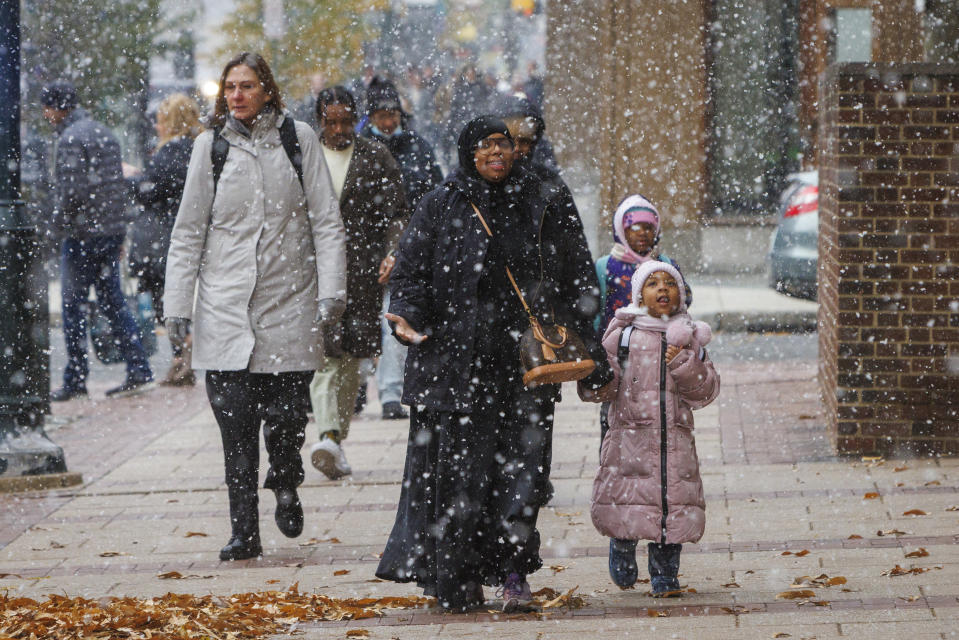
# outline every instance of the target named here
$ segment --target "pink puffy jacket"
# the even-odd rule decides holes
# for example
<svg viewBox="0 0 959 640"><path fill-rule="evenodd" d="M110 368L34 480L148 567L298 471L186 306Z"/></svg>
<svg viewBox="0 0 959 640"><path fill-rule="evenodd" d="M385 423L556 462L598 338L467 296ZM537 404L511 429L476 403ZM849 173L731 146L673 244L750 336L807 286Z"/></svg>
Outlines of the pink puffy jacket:
<svg viewBox="0 0 959 640"><path fill-rule="evenodd" d="M708 357L699 359L700 344L694 336L690 345L665 366L666 337L663 332L634 328L630 337L629 355L623 376L617 356L622 331L630 322L618 316L609 324L603 343L616 376L609 416L610 428L602 444L599 469L593 484L591 515L595 527L606 536L623 539L673 543L696 542L703 536L705 524L705 503L694 439L692 410L706 406L719 394L720 379Z"/></svg>

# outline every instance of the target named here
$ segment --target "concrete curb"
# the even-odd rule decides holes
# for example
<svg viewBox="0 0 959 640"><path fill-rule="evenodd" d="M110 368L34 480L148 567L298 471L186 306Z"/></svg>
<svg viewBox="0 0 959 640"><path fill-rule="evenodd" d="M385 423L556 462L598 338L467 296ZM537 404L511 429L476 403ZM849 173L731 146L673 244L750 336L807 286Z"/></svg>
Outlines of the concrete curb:
<svg viewBox="0 0 959 640"><path fill-rule="evenodd" d="M44 474L32 476L21 476L0 478L0 493L7 493L33 491L56 489L79 485L83 482L81 473L65 472L67 473Z"/></svg>
<svg viewBox="0 0 959 640"><path fill-rule="evenodd" d="M817 313L813 311L805 312L789 311L791 312L763 313L717 312L703 314L694 316L697 320L701 320L709 324L713 331L738 332L777 332L808 333L817 331Z"/></svg>

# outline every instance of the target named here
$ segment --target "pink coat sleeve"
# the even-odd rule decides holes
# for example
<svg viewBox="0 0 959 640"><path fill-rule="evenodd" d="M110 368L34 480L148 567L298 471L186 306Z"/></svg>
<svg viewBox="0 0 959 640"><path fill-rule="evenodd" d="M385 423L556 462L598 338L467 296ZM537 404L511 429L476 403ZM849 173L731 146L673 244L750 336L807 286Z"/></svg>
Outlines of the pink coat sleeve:
<svg viewBox="0 0 959 640"><path fill-rule="evenodd" d="M720 388L720 378L707 354L703 352L703 360L698 356L699 348L697 344L694 349L684 349L667 366L671 376L675 382L678 395L688 404L691 409L699 409L711 403L718 395Z"/></svg>

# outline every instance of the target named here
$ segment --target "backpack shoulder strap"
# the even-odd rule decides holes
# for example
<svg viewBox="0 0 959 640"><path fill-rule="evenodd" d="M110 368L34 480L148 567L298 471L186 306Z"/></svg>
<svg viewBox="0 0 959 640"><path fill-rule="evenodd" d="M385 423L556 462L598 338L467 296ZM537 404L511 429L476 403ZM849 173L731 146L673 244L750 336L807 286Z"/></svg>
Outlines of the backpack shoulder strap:
<svg viewBox="0 0 959 640"><path fill-rule="evenodd" d="M287 155L297 174L301 187L303 187L303 177L302 154L300 145L297 136L293 119L287 115L279 128L281 142Z"/></svg>
<svg viewBox="0 0 959 640"><path fill-rule="evenodd" d="M621 372L625 372L625 369L629 354L629 347L632 330L636 327L629 325L623 329L619 343L617 352L617 356L620 366Z"/></svg>
<svg viewBox="0 0 959 640"><path fill-rule="evenodd" d="M213 128L213 140L211 148L211 156L214 193L215 195L218 182L224 168L230 146L228 141L221 135L222 129L221 125Z"/></svg>

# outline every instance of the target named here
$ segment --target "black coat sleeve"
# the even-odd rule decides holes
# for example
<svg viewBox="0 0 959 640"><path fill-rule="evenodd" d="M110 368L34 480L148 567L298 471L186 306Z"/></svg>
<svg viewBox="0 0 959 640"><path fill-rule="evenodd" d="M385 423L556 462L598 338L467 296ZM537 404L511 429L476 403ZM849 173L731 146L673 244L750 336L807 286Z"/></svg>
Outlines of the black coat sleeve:
<svg viewBox="0 0 959 640"><path fill-rule="evenodd" d="M562 302L562 308L571 310L564 320L569 323L582 339L596 365L594 372L580 382L588 388L597 389L612 381L613 375L604 350L593 327L593 321L599 310L599 285L594 264L586 240L583 225L569 189L563 184L560 192L551 202L544 221L544 233L555 245L557 254L555 279L557 292Z"/></svg>
<svg viewBox="0 0 959 640"><path fill-rule="evenodd" d="M432 261L436 244L435 213L436 209L441 206L438 202L441 190L435 190L421 199L400 241L396 256L396 263L390 278L390 313L403 317L418 333L431 334L430 311L432 303Z"/></svg>

